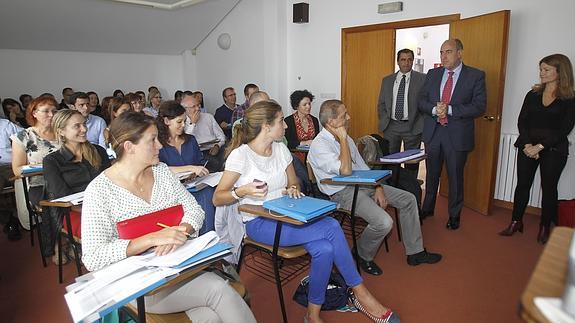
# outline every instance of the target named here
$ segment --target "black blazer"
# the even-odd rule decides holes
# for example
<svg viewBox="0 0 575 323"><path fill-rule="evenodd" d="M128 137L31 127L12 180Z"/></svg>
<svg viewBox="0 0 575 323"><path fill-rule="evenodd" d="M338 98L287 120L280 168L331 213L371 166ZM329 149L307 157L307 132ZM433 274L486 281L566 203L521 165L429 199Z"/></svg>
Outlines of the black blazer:
<svg viewBox="0 0 575 323"><path fill-rule="evenodd" d="M286 138L288 143L288 149L294 149L299 145L300 141L297 136L297 132L296 128L295 121L293 114L284 119L287 126L285 133ZM314 127L315 135L317 136L319 132L319 122L317 118L312 115L310 115L312 119Z"/></svg>
<svg viewBox="0 0 575 323"><path fill-rule="evenodd" d="M98 145L93 145L100 156L101 164L99 168L95 169L88 161L84 160L80 162L74 162L74 155L64 146L60 149L47 155L43 160L44 178L45 176L47 199L53 199L58 198L85 190L88 185L94 178L111 165L110 161L105 149Z"/></svg>

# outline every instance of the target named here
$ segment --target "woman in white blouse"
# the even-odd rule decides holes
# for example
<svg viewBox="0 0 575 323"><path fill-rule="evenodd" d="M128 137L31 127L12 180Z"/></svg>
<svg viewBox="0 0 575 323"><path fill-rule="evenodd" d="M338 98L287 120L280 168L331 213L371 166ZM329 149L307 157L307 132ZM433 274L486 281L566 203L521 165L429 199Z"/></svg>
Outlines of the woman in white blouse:
<svg viewBox="0 0 575 323"><path fill-rule="evenodd" d="M284 136L286 126L281 106L271 101L261 101L247 109L240 125L236 128L233 139L228 148L230 152L226 161L225 170L214 195L214 205L221 206L235 203L260 205L266 200L278 198L285 194L296 199L301 196L289 150L284 144L276 142ZM348 245L339 223L333 218L328 216L304 225L283 225L279 246L303 245L311 256L309 292L307 312L303 322L316 323L324 322L320 317L320 309L325 300L325 293L333 266L335 265L354 294L354 304L374 321L380 323L399 323L399 317L389 309L385 307L369 292L356 268ZM258 242L266 244L273 244L276 221L262 217L255 217L242 213L242 219L248 236Z"/></svg>
<svg viewBox="0 0 575 323"><path fill-rule="evenodd" d="M157 138L158 133L154 119L141 113L127 112L113 121L110 127L110 137L113 149L117 156L116 162L92 181L85 191L82 214L82 232L83 262L88 270L96 270L128 257L139 254L151 248L159 255L168 254L184 244L187 238L185 233L195 235L202 225L205 213L165 164L159 162L158 156L161 145ZM183 311L195 322L255 322L255 318L241 297L223 280L213 273L206 272L190 281L184 282L156 295L146 298L146 310L151 313L167 313ZM147 234L131 240L119 239L116 223L179 204L183 206L184 214L180 225Z"/></svg>

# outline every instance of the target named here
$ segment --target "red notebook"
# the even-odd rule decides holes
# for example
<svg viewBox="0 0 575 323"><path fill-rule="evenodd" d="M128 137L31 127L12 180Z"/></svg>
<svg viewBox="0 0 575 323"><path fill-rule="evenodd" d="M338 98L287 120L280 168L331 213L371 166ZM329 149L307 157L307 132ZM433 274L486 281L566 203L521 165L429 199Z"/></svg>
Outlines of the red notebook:
<svg viewBox="0 0 575 323"><path fill-rule="evenodd" d="M162 210L143 215L123 221L117 223L116 225L120 239L124 239L128 240L137 238L146 234L161 230L163 228L157 225L157 223L161 223L170 226L178 226L181 222L183 215L183 209L182 205L177 205Z"/></svg>

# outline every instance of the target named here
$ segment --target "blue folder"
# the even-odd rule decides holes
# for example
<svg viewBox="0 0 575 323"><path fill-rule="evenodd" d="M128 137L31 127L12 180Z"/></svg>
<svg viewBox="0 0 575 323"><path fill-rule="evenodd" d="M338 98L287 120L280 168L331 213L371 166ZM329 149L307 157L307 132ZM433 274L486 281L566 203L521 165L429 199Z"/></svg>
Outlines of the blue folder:
<svg viewBox="0 0 575 323"><path fill-rule="evenodd" d="M287 196L283 196L283 197L263 202L263 207L270 210L297 220L303 222L307 222L312 219L324 214L337 208L337 204L334 202L305 196L298 199L291 198Z"/></svg>
<svg viewBox="0 0 575 323"><path fill-rule="evenodd" d="M368 183L374 183L383 178L391 174L391 170L359 170L355 171L352 171L352 174L347 176L339 175L332 178L332 181L337 182L345 182Z"/></svg>
<svg viewBox="0 0 575 323"><path fill-rule="evenodd" d="M217 244L201 251L197 254L186 260L178 265L174 266L174 268L181 268L193 263L200 263L202 260L222 251L228 250L232 248L233 246L227 243L217 243Z"/></svg>
<svg viewBox="0 0 575 323"><path fill-rule="evenodd" d="M22 167L21 172L22 175L37 172L42 172L43 170L43 165L24 165L26 166Z"/></svg>

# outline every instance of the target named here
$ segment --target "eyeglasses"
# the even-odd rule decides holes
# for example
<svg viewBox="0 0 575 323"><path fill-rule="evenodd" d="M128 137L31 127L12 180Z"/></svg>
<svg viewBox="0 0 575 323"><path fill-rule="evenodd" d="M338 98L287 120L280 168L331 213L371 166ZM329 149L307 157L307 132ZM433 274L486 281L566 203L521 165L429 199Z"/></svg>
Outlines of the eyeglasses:
<svg viewBox="0 0 575 323"><path fill-rule="evenodd" d="M54 115L57 111L58 110L36 110L36 112L44 114L50 114Z"/></svg>

